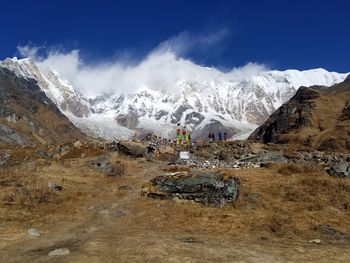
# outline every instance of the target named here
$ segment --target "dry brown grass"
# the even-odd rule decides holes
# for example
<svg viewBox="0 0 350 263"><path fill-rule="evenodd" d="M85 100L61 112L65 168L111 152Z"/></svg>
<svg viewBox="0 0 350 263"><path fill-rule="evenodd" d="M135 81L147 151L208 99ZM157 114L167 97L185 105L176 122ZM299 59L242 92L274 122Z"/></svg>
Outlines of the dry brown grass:
<svg viewBox="0 0 350 263"><path fill-rule="evenodd" d="M277 165L277 171L282 175L291 176L289 175L305 174L324 173L320 168L320 167L312 165L307 165L295 164L289 163L291 164L285 164Z"/></svg>
<svg viewBox="0 0 350 263"><path fill-rule="evenodd" d="M47 203L52 200L55 196L53 190L48 189L47 185L45 185L38 183L31 183L31 184L19 187L16 187L12 189L4 196L2 200L5 204L10 205L19 205L23 208L30 209L34 207L43 203Z"/></svg>
<svg viewBox="0 0 350 263"><path fill-rule="evenodd" d="M120 161L116 161L112 166L111 170L107 173L107 176L112 177L119 177L123 175L125 175L125 164Z"/></svg>
<svg viewBox="0 0 350 263"><path fill-rule="evenodd" d="M173 173L176 172L184 172L184 171L186 172L191 170L191 168L190 167L182 166L169 166L171 167L167 167L162 170L165 172Z"/></svg>
<svg viewBox="0 0 350 263"><path fill-rule="evenodd" d="M278 165L262 169L248 169L242 170L220 169L227 176L238 176L242 184L240 199L235 203L226 205L222 208L208 207L188 202L177 202L173 200L156 200L140 196L141 185L166 171L188 170L188 167L170 167L160 162L146 162L141 160L115 156L111 163L118 161L124 163L126 176L109 179L84 164L88 161L80 158L54 162L50 165L23 166L15 171L16 177L0 171L0 222L5 222L6 226L3 230L11 235L16 228L25 233L27 228L34 226L43 229L51 228L51 235L56 237L65 231L56 231L59 224L70 236L63 236L64 240L71 238L71 234L76 232L75 238L79 239L82 235L81 228L77 230L71 227L77 224L81 227L98 225L101 232L97 237L93 235L89 236L93 244L100 244L99 251L115 251L109 246L116 243L119 250L123 248L130 252L130 247L137 247L137 253L146 253L145 244L151 244L148 248L152 251L167 243L170 247L178 239L191 238L201 240L201 246L211 247L210 240L216 240L222 250L232 254L229 248L235 244L240 244L244 247L259 244L276 251L284 246L289 253L295 253L295 244L303 249L309 249L307 240L321 238L325 247L332 241L332 237L325 236L317 229L320 224L327 224L346 233L350 233L350 181L323 175L318 171L305 167ZM24 186L28 182L16 176L29 176L25 180L36 177L38 182L54 181L62 185L64 189L47 200L34 199L36 203L29 209L23 209L18 201L13 201L12 205L4 204L3 196L20 183ZM114 217L115 211L122 210L127 214L122 217ZM73 255L86 254L83 248L79 248ZM0 247L9 244L0 237ZM167 236L167 242L159 242L160 238ZM100 214L101 211L109 210L110 215ZM203 249L203 255L209 256ZM283 174L286 169L289 175Z"/></svg>

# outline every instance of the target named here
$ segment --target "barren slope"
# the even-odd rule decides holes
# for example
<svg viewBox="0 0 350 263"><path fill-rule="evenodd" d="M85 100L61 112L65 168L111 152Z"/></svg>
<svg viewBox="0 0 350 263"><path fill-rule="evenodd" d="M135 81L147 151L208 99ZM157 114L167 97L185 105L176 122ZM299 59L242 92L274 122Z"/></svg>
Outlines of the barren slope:
<svg viewBox="0 0 350 263"><path fill-rule="evenodd" d="M0 68L0 143L11 144L20 144L24 145L33 144L63 143L85 137L83 133L78 130L59 110L54 103L50 101L34 80L17 77L14 73L4 68Z"/></svg>
<svg viewBox="0 0 350 263"><path fill-rule="evenodd" d="M296 95L288 102L281 106L265 123L255 130L249 139L254 140L258 140L266 143L270 142L281 143L296 143L313 147L320 150L331 151L350 151L350 121L349 114L350 92L350 78L348 77L345 81L326 89L321 87L300 88Z"/></svg>
<svg viewBox="0 0 350 263"><path fill-rule="evenodd" d="M147 162L143 159L130 159L112 154L111 159L126 164L126 174L117 178L110 178L88 166L90 160L107 153L100 149L79 149L75 154L56 162L35 159L0 172L0 258L8 262L350 262L350 241L334 233L327 231L327 225L344 233L350 233L349 199L350 181L324 175L321 170L300 166L279 166L261 169L237 170L223 170L224 173L232 173L240 178L243 186L242 193L238 203L220 208L206 207L199 204L178 202L173 200L155 200L140 196L141 185L170 168L163 162ZM70 249L70 254L62 257L48 257L49 251L63 247ZM57 182L63 186L63 190L59 192L47 192L47 181ZM38 238L28 236L27 230L32 227L38 228L42 235ZM320 245L307 243L316 238L323 240ZM23 193L18 196L12 193Z"/></svg>

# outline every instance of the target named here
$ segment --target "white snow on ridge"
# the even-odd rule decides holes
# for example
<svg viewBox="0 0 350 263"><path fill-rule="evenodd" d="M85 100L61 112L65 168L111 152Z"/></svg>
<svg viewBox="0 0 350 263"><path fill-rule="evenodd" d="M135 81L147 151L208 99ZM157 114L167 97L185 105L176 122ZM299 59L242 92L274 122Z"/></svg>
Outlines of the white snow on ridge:
<svg viewBox="0 0 350 263"><path fill-rule="evenodd" d="M136 130L149 131L167 137L174 137L174 132L177 122L187 126L193 133L202 134L208 129L224 129L231 132L233 139L244 139L273 112L282 104L291 98L300 86L311 86L315 85L330 86L343 81L348 74L341 74L320 69L314 69L302 71L294 70L279 71L275 70L262 72L248 78L239 77L235 78L227 73L221 72L213 68L195 66L199 71L192 77L188 74L188 79L177 79L172 85L177 92L170 93L146 83L142 85L134 92L124 96L120 96L117 91L106 94L102 93L95 98L90 100L82 95L79 90L54 69L42 69L29 59L22 59L12 58L0 62L0 66L10 69L18 76L26 78L34 78L45 93L75 125L91 136L109 138L130 138L135 132L117 123L116 117L121 117L128 123L135 122ZM188 63L183 61L172 66L175 71L177 64Z"/></svg>

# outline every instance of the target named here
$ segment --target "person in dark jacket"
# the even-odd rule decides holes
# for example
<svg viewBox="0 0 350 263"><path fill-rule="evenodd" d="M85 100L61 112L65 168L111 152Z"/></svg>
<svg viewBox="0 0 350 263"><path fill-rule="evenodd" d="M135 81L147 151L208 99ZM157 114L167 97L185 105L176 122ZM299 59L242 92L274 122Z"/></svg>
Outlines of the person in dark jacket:
<svg viewBox="0 0 350 263"><path fill-rule="evenodd" d="M221 131L219 131L218 136L219 141L222 141L222 135Z"/></svg>
<svg viewBox="0 0 350 263"><path fill-rule="evenodd" d="M227 141L227 132L224 132L224 141Z"/></svg>

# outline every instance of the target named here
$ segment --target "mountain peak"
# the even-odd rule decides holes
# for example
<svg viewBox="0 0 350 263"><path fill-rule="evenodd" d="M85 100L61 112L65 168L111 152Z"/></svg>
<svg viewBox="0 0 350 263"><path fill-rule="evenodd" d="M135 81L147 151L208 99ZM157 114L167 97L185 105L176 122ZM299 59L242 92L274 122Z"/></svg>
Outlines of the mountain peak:
<svg viewBox="0 0 350 263"><path fill-rule="evenodd" d="M307 87L316 85L331 86L344 80L347 75L327 71L321 68L301 71L295 70L280 71L276 70L260 72L248 78L236 77L227 77L225 73L206 71L198 77L174 78L173 91L169 92L167 87L159 83L144 83L134 92L127 94L121 98L117 90L112 91L107 95L102 93L97 95L95 99L88 99L56 70L52 68L44 70L39 67L29 59L23 59L11 58L0 62L0 67L5 67L15 72L15 74L27 78L34 78L45 93L58 107L72 121L91 135L109 138L130 136L137 130L152 132L171 138L177 122L187 126L192 132L192 138L204 138L207 130L218 132L223 129L236 138L246 138L255 128L266 120L277 108L290 99L301 86ZM123 90L128 90L128 87L119 87Z"/></svg>

